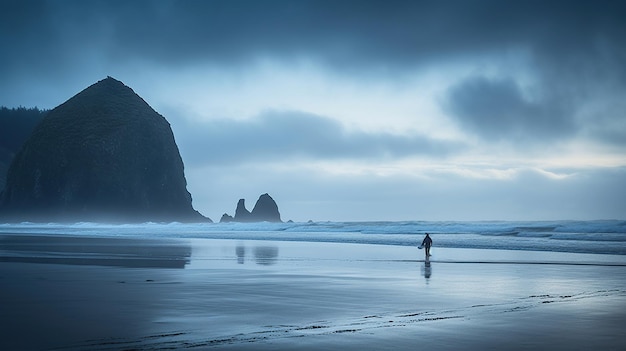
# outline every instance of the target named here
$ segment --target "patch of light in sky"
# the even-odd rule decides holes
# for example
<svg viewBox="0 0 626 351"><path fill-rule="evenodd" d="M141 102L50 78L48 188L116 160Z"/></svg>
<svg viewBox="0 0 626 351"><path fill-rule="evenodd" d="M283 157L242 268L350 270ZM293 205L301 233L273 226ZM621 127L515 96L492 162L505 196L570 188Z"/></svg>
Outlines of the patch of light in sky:
<svg viewBox="0 0 626 351"><path fill-rule="evenodd" d="M243 120L253 118L266 111L298 111L338 119L345 127L369 131L383 131L398 133L414 130L441 138L459 137L459 133L439 108L437 97L454 79L439 71L415 71L398 81L389 79L351 78L334 73L312 63L281 65L271 61L262 61L243 69L224 69L208 66L199 66L164 72L163 80L168 83L144 87L158 111L158 105L165 105L164 110L179 110L184 117L195 120L223 118Z"/></svg>
<svg viewBox="0 0 626 351"><path fill-rule="evenodd" d="M458 161L454 163L428 162L418 158L382 162L334 161L311 161L304 163L291 163L287 165L279 163L263 164L263 167L279 173L288 173L297 170L308 173L328 176L357 177L368 176L380 178L391 177L401 177L434 181L452 177L458 180L466 179L501 180L512 180L524 173L532 173L542 177L554 180L561 180L570 177L573 173L562 172L545 169L537 166L510 166L495 164L463 163Z"/></svg>

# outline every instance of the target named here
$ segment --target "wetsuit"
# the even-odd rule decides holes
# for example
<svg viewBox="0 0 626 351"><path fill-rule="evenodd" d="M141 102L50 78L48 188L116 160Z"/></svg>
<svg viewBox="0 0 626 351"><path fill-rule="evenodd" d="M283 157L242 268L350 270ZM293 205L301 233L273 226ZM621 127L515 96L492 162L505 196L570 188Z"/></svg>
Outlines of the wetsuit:
<svg viewBox="0 0 626 351"><path fill-rule="evenodd" d="M426 256L430 256L430 248L432 245L432 239L427 235L424 239L422 243L422 244L425 248L425 252Z"/></svg>

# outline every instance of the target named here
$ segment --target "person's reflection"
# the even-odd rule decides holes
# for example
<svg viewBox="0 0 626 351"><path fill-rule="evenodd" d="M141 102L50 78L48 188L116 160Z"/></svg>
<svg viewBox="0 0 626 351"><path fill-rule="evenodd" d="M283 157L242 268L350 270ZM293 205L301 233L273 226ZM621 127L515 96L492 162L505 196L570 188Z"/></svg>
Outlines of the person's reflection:
<svg viewBox="0 0 626 351"><path fill-rule="evenodd" d="M237 260L238 264L244 264L245 260L245 247L242 245L238 245L236 246L236 250Z"/></svg>
<svg viewBox="0 0 626 351"><path fill-rule="evenodd" d="M422 273L423 275L426 279L428 281L432 274L432 270L430 260L428 256L425 259L424 264L422 267Z"/></svg>

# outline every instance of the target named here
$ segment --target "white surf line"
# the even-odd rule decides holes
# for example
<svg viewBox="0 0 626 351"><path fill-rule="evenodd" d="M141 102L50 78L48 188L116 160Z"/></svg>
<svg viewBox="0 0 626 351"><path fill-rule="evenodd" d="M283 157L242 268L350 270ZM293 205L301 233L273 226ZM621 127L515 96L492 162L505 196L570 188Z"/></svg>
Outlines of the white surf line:
<svg viewBox="0 0 626 351"><path fill-rule="evenodd" d="M554 294L533 295L515 299L509 302L473 305L454 309L395 312L386 312L366 315L362 317L344 319L340 322L323 320L299 325L289 325L263 326L260 330L251 332L226 335L218 335L209 338L204 337L193 331L179 331L150 335L134 339L114 338L88 341L84 344L55 349L59 351L90 350L109 350L130 349L151 350L192 349L205 347L217 347L221 345L229 345L246 344L283 339L321 336L348 333L360 333L371 334L382 328L391 328L414 327L426 323L434 323L455 319L468 320L491 314L516 313L538 308L548 304L558 304L573 303L587 299L605 297L626 297L626 290L616 289L611 289L578 293L570 295Z"/></svg>

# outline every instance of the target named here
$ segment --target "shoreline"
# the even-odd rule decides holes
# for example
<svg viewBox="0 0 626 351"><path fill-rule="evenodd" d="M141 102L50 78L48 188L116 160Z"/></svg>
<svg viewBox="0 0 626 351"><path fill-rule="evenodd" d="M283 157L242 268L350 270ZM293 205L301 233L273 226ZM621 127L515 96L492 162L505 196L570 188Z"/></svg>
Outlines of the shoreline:
<svg viewBox="0 0 626 351"><path fill-rule="evenodd" d="M398 222L326 222L304 223L215 223L211 224L153 223L117 225L101 223L47 224L24 224L18 225L0 224L0 234L25 233L48 235L61 235L81 237L88 235L117 238L186 239L192 240L197 238L216 239L358 243L381 245L416 246L421 242L425 232L430 232L435 240L435 246L441 248L472 248L476 249L534 251L620 255L626 256L626 221L613 220L609 221L557 221L548 223L539 221L529 222L492 222L430 222L420 221Z"/></svg>
<svg viewBox="0 0 626 351"><path fill-rule="evenodd" d="M563 349L623 349L626 345L622 327L626 321L626 257L609 255L433 248L431 260L424 260L422 250L411 247L385 245L208 239L156 239L53 237L42 245L36 236L16 238L0 235L1 254L0 267L0 300L5 305L0 324L5 334L0 342L0 348L35 350L97 350L178 348L252 350L326 349L371 350L385 349L410 350L424 346L440 350L471 349L498 349L529 350L538 348ZM19 257L25 262L9 262L8 257ZM42 257L51 260L47 262L27 262Z"/></svg>

